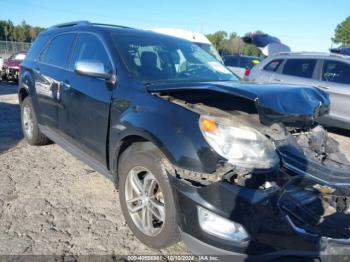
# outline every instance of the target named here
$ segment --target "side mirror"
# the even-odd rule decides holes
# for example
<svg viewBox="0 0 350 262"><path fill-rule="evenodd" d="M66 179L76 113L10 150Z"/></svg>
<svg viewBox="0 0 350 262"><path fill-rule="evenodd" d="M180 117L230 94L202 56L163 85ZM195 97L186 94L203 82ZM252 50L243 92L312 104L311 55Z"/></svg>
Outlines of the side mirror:
<svg viewBox="0 0 350 262"><path fill-rule="evenodd" d="M94 60L82 60L76 62L74 71L78 74L88 76L99 78L102 78L108 80L112 78L113 77L111 73L106 72L104 66L100 61Z"/></svg>

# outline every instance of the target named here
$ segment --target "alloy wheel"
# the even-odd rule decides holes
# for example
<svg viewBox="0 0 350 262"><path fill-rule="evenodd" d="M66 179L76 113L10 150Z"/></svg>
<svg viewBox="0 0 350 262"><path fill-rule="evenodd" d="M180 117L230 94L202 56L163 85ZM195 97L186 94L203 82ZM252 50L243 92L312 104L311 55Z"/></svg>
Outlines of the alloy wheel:
<svg viewBox="0 0 350 262"><path fill-rule="evenodd" d="M160 233L163 227L166 214L163 194L156 178L150 171L143 167L137 166L130 170L127 176L125 186L125 195L128 212L134 223L141 232L149 236L155 236Z"/></svg>
<svg viewBox="0 0 350 262"><path fill-rule="evenodd" d="M30 140L33 136L34 124L33 118L32 111L29 105L25 105L23 109L23 129L25 133L25 134Z"/></svg>

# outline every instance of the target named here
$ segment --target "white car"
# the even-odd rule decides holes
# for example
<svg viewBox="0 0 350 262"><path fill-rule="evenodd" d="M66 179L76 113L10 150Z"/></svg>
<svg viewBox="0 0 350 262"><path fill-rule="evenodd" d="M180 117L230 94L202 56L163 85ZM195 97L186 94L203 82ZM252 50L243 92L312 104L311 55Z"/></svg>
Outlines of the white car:
<svg viewBox="0 0 350 262"><path fill-rule="evenodd" d="M154 31L154 32L168 35L188 40L198 45L199 46L214 57L220 62L223 63L223 61L217 50L215 48L205 35L198 32L196 32L188 30L181 29L167 28L158 28L156 29L150 29L150 31Z"/></svg>

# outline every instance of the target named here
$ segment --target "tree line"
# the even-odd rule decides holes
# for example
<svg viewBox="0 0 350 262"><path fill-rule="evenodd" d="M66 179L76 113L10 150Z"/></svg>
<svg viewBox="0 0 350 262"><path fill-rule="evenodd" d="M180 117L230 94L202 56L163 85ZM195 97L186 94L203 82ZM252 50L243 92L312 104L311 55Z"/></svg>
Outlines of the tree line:
<svg viewBox="0 0 350 262"><path fill-rule="evenodd" d="M222 55L238 54L252 56L262 56L261 51L255 46L251 44L245 44L239 36L235 33L228 33L225 31L218 31L214 33L206 35L207 37L219 52ZM350 47L350 16L343 21L339 24L337 26L334 33L334 37L331 39L333 43L338 44L345 47Z"/></svg>
<svg viewBox="0 0 350 262"><path fill-rule="evenodd" d="M208 38L219 52L219 53L223 55L228 54L238 54L256 56L261 56L261 52L256 46L249 44L245 44L237 34L233 32L228 34L226 31L218 31L211 34L206 35ZM14 25L12 21L8 20L0 20L0 41L33 42L38 34L46 28L36 26L32 26L28 24L24 21L18 25ZM342 45L350 47L350 15L336 27L334 36L332 39L333 43Z"/></svg>
<svg viewBox="0 0 350 262"><path fill-rule="evenodd" d="M42 31L46 29L45 28L34 26L29 25L24 21L22 21L22 23L18 25L14 25L12 21L8 20L0 20L0 41L6 41L27 42L33 42L38 34Z"/></svg>
<svg viewBox="0 0 350 262"><path fill-rule="evenodd" d="M238 33L233 32L229 34L225 31L218 31L214 33L206 35L209 40L215 47L221 55L227 55L238 54L250 56L262 56L261 52L255 45L249 44L244 43L241 38L236 34Z"/></svg>
<svg viewBox="0 0 350 262"><path fill-rule="evenodd" d="M342 46L346 47L350 47L350 16L343 21L339 24L337 26L335 30L335 34L333 38L332 39L333 43L342 45Z"/></svg>

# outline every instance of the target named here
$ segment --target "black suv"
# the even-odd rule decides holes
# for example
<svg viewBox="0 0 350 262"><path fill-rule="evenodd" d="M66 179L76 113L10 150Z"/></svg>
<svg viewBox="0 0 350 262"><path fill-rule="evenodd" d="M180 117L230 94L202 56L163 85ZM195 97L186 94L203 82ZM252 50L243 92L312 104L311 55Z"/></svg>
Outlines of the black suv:
<svg viewBox="0 0 350 262"><path fill-rule="evenodd" d="M315 257L350 250L349 195L350 184L349 163L339 150L336 142L327 136L327 132L314 122L318 117L328 113L330 104L327 94L317 88L292 86L240 84L229 70L199 47L187 41L151 32L118 26L78 22L53 26L39 35L21 66L19 89L23 131L28 142L33 145L42 145L54 141L99 172L113 180L120 193L121 207L128 225L140 241L153 248L162 248L175 243L181 238L194 254L221 254L253 257L263 255L294 255Z"/></svg>

